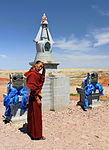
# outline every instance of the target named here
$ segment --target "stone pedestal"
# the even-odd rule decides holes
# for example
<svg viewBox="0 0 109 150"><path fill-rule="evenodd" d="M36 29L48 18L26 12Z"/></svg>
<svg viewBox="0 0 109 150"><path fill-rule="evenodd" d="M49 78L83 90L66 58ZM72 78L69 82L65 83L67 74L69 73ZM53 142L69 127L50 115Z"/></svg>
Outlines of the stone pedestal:
<svg viewBox="0 0 109 150"><path fill-rule="evenodd" d="M94 109L96 107L100 106L101 105L99 99L101 95L101 93L100 93L96 91L96 92L91 94L88 96L89 108ZM76 89L77 91L80 95L80 99L79 103L82 105L84 105L85 101L85 89L81 88L78 88Z"/></svg>
<svg viewBox="0 0 109 150"><path fill-rule="evenodd" d="M68 105L70 101L70 96L69 98L70 92L70 85L69 78L63 75L64 74L54 73L49 73L44 84L42 91L42 97L43 111L50 111L48 110L55 111L59 111L65 109Z"/></svg>
<svg viewBox="0 0 109 150"><path fill-rule="evenodd" d="M47 62L49 63L45 63L45 68L48 69L57 69L57 66L60 64L56 62Z"/></svg>

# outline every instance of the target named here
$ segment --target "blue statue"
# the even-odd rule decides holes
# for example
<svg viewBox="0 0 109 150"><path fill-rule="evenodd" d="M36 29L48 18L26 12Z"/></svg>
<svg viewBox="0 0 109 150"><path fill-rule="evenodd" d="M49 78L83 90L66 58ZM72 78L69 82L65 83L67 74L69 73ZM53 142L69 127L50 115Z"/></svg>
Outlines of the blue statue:
<svg viewBox="0 0 109 150"><path fill-rule="evenodd" d="M3 103L6 109L5 108L5 112L4 114L6 118L11 119L12 115L13 116L11 112L11 108L15 106L20 103L19 108L22 110L26 111L28 107L28 94L29 90L25 87L25 79L22 73L14 72L16 73L11 73L10 76L10 82L8 83L7 94L4 98ZM20 102L20 98L21 96L21 100Z"/></svg>
<svg viewBox="0 0 109 150"><path fill-rule="evenodd" d="M81 91L84 91L85 98L84 99L84 103L81 102L81 100L78 102L79 106L80 104L83 109L84 110L89 107L89 96L95 93L99 93L99 95L103 95L103 89L102 85L98 83L98 73L94 71L92 72L90 72L86 75L88 76L84 78L82 82L81 88L79 88L76 89L79 91L81 89Z"/></svg>

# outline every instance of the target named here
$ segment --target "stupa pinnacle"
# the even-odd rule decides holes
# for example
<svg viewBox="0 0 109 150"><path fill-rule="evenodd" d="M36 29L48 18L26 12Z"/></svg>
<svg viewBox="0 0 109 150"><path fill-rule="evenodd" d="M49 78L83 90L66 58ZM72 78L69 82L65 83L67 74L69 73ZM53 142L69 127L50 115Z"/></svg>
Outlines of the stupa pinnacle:
<svg viewBox="0 0 109 150"><path fill-rule="evenodd" d="M52 37L48 28L48 23L47 18L45 14L45 12L42 17L42 18L39 30L34 40L33 40L36 44L36 54L34 62L31 62L30 65L31 65L38 60L40 60L44 62L46 67L46 69L57 69L57 65L59 65L59 63L53 61L52 54L52 49L54 41L53 41Z"/></svg>

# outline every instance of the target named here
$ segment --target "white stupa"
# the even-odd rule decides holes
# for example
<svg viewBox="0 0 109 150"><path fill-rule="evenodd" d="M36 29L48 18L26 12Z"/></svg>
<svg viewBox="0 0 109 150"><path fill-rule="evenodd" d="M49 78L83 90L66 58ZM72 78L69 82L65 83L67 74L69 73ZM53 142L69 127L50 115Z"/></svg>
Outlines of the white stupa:
<svg viewBox="0 0 109 150"><path fill-rule="evenodd" d="M36 54L34 62L31 62L30 65L35 64L33 63L39 60L43 61L45 63L46 69L57 69L57 65L59 65L59 63L58 63L54 61L53 62L52 53L52 47L54 42L49 31L48 26L47 18L45 14L44 13L42 19L39 30L34 40L33 40L36 44Z"/></svg>

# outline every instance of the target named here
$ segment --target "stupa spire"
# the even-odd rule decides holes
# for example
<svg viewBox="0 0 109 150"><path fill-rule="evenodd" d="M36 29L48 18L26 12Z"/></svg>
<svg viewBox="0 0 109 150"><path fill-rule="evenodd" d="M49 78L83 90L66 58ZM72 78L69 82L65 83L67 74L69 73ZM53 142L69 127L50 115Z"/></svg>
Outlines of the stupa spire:
<svg viewBox="0 0 109 150"><path fill-rule="evenodd" d="M51 35L49 30L48 27L48 23L47 18L45 14L45 12L42 17L42 18L39 30L34 40L33 40L36 44L36 52L37 50L36 56L34 62L38 61L36 60L40 60L42 61L46 64L46 68L54 69L54 68L56 69L58 64L60 64L55 62L54 63L52 56L52 47L54 42Z"/></svg>

